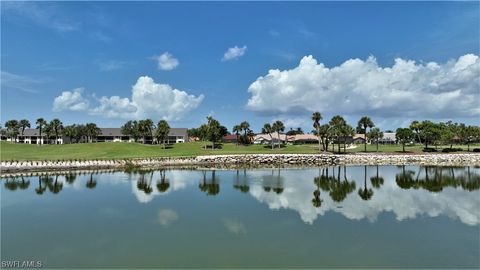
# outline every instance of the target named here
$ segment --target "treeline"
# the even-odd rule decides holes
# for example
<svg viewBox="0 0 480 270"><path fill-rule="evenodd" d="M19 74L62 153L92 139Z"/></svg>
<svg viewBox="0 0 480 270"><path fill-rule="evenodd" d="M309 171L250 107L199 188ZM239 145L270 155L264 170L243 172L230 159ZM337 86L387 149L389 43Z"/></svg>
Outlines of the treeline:
<svg viewBox="0 0 480 270"><path fill-rule="evenodd" d="M141 137L144 144L147 142L146 138L151 136L153 145L156 142L162 142L164 149L165 147L165 142L168 138L168 135L170 131L170 127L167 121L161 119L156 126L151 119L145 119L137 121L135 120L126 122L121 128L122 134L131 136L136 143ZM152 139L155 137L156 141Z"/></svg>

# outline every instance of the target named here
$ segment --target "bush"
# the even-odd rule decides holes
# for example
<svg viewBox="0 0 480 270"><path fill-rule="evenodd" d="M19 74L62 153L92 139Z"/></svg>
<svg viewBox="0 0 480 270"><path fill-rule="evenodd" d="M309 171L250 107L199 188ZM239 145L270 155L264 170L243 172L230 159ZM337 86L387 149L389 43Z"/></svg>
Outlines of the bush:
<svg viewBox="0 0 480 270"><path fill-rule="evenodd" d="M423 148L423 152L436 152L438 151L434 148Z"/></svg>
<svg viewBox="0 0 480 270"><path fill-rule="evenodd" d="M480 148L475 148L471 151L476 152L480 152Z"/></svg>
<svg viewBox="0 0 480 270"><path fill-rule="evenodd" d="M460 152L464 150L461 148L445 148L443 149L442 150L443 153L456 152Z"/></svg>

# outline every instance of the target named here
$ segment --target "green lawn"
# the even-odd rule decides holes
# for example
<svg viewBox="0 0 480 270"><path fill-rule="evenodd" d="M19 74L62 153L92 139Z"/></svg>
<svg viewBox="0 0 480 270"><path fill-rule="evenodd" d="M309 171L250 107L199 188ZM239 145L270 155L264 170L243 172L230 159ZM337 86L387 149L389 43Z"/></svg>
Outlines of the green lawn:
<svg viewBox="0 0 480 270"><path fill-rule="evenodd" d="M16 144L8 142L0 142L0 156L1 160L58 160L81 159L87 160L96 159L114 159L137 158L180 156L192 156L218 154L235 154L258 153L318 153L318 145L289 145L283 148L272 150L268 147L263 145L238 146L228 143L222 145L222 149L210 150L212 149L203 150L203 143L198 142L194 142L175 144L166 149L159 145L146 145L135 143L100 143L78 144L54 145L44 145ZM400 145L380 145L379 152L399 152L402 150ZM421 152L422 146L406 147L406 151L417 152ZM347 152L354 152L363 151L363 145L357 145L357 149L347 149ZM375 145L367 145L367 151L371 152L375 152ZM478 145L470 148L478 147Z"/></svg>

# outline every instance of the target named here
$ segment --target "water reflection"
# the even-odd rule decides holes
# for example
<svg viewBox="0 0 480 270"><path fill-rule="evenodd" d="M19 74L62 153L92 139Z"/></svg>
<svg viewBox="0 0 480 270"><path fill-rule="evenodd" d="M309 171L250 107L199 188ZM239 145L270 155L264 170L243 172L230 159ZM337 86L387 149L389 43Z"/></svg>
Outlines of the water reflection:
<svg viewBox="0 0 480 270"><path fill-rule="evenodd" d="M41 195L46 193L59 194L68 187L78 188L97 189L102 185L113 184L131 184L131 189L137 200L142 203L148 203L156 196L165 195L178 190L190 187L194 190L199 190L209 196L215 196L223 192L228 192L228 185L235 191L250 195L261 203L265 203L272 209L288 209L296 211L304 222L311 224L319 217L328 212L338 213L349 219L367 219L374 222L381 213L392 212L400 220L417 217L418 215L437 216L441 215L460 220L465 224L474 225L479 224L480 216L480 179L479 168L471 167L392 166L339 166L313 169L277 169L224 171L210 170L140 170L123 173L100 173L90 172L82 174L68 173L46 174L34 177L18 176L3 178L5 191L28 192L32 181L34 193Z"/></svg>

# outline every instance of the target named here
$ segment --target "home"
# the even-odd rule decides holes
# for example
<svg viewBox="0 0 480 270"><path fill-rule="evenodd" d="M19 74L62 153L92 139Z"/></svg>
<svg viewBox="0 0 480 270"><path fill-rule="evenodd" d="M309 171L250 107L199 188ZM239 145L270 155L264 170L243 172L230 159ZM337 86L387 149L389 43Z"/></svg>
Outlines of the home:
<svg viewBox="0 0 480 270"><path fill-rule="evenodd" d="M386 132L383 134L383 138L379 139L379 143L382 144L396 144L396 133L394 132Z"/></svg>
<svg viewBox="0 0 480 270"><path fill-rule="evenodd" d="M365 144L367 141L365 135L366 134L355 134L352 139L354 144Z"/></svg>
<svg viewBox="0 0 480 270"><path fill-rule="evenodd" d="M237 135L233 134L227 134L229 135L225 135L222 139L223 142L228 143L237 143Z"/></svg>

